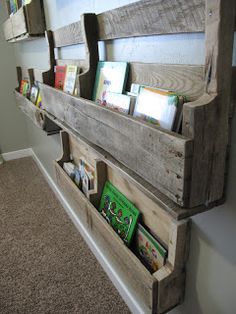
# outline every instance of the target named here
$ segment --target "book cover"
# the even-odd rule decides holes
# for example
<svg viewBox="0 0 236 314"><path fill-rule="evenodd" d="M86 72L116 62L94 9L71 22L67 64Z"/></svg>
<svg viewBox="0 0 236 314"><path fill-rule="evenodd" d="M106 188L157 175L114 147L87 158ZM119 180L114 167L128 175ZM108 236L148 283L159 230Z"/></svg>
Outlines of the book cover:
<svg viewBox="0 0 236 314"><path fill-rule="evenodd" d="M30 89L30 85L28 81L25 81L23 84L23 86L22 95L26 97L29 95Z"/></svg>
<svg viewBox="0 0 236 314"><path fill-rule="evenodd" d="M119 191L108 181L105 184L102 195L99 210L101 214L112 227L125 243L129 246L133 237L140 214L138 209Z"/></svg>
<svg viewBox="0 0 236 314"><path fill-rule="evenodd" d="M64 92L68 93L72 95L74 94L75 88L76 78L77 80L78 67L73 65L68 65L66 71L65 79L64 83L64 87L63 88Z"/></svg>
<svg viewBox="0 0 236 314"><path fill-rule="evenodd" d="M128 114L130 110L131 97L123 94L119 94L107 91L103 99L102 105L107 106L105 107L111 108L119 112L125 113Z"/></svg>
<svg viewBox="0 0 236 314"><path fill-rule="evenodd" d="M17 9L17 1L15 0L9 0L10 14L11 15L15 13L16 13Z"/></svg>
<svg viewBox="0 0 236 314"><path fill-rule="evenodd" d="M26 80L21 80L20 87L20 92L22 95L24 90L25 84L28 84L28 81Z"/></svg>
<svg viewBox="0 0 236 314"><path fill-rule="evenodd" d="M38 96L39 90L39 88L35 86L32 86L30 95L30 99L32 103L36 104Z"/></svg>
<svg viewBox="0 0 236 314"><path fill-rule="evenodd" d="M143 86L141 86L140 89L135 106L134 112L134 116L138 117L146 121L151 122L160 126L165 129L172 130L175 117L177 110L179 99L178 95L172 92L157 89Z"/></svg>
<svg viewBox="0 0 236 314"><path fill-rule="evenodd" d="M149 232L140 224L139 223L137 228L136 235L136 249L138 254L140 258L149 269L153 272L157 271L160 268L164 265L167 257L167 251Z"/></svg>
<svg viewBox="0 0 236 314"><path fill-rule="evenodd" d="M128 73L129 66L127 62L105 62L99 61L97 69L94 89L93 94L93 100L98 104L102 104L107 91L108 92L118 93L122 94L126 85Z"/></svg>
<svg viewBox="0 0 236 314"><path fill-rule="evenodd" d="M63 90L66 74L66 68L68 67L64 66L55 66L55 88L62 90Z"/></svg>

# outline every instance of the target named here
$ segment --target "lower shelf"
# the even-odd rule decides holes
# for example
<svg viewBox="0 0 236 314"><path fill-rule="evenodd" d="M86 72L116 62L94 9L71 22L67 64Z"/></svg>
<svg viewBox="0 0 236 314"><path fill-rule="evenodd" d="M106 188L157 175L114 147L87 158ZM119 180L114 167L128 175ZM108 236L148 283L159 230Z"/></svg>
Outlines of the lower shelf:
<svg viewBox="0 0 236 314"><path fill-rule="evenodd" d="M62 129L52 121L44 114L43 110L42 110L37 107L28 99L21 94L16 90L15 91L15 96L17 105L26 116L31 119L32 122L39 128L43 130L48 134L46 135L52 135L58 133Z"/></svg>
<svg viewBox="0 0 236 314"><path fill-rule="evenodd" d="M70 148L70 152L64 153L63 158L55 163L56 176L58 185L64 195L84 226L89 232L94 240L110 263L122 279L127 287L140 301L150 313L163 313L174 307L182 302L184 297L185 279L185 265L187 256L189 229L189 221L185 220L178 222L172 219L167 215L162 215L153 204L150 212L146 210L145 205L149 210L150 204L145 204L146 199L139 190L135 192L130 188L129 183L119 179L119 173L114 174L113 169L97 159L93 152L89 150L87 146L79 149L75 148L76 143L73 140L67 143L63 142L63 147ZM129 189L131 194L141 201L138 207L141 212L145 222L158 220L157 229L164 228L158 233L164 235L162 239L168 248L168 258L166 264L153 274L149 272L132 251L128 248L96 209L97 205L95 205L100 198L102 189L102 183L107 179L112 182L124 194L124 188ZM80 158L79 151L83 156L86 151L89 159L94 161L95 165L99 163L103 170L95 177L97 188L94 196L90 195L89 199L82 193L62 168L62 165L65 160L65 156L72 154L75 159ZM152 231L156 231L153 224Z"/></svg>

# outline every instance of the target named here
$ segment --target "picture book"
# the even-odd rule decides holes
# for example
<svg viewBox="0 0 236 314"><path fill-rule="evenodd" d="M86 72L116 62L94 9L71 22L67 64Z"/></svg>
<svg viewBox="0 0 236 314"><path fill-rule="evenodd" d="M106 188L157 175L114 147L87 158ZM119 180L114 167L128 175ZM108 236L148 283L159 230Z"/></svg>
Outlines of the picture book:
<svg viewBox="0 0 236 314"><path fill-rule="evenodd" d="M27 84L28 86L29 82L26 80L21 80L20 87L20 92L23 96L23 93L26 87Z"/></svg>
<svg viewBox="0 0 236 314"><path fill-rule="evenodd" d="M55 88L62 90L63 90L66 74L66 66L55 66L55 70L54 68L55 74Z"/></svg>
<svg viewBox="0 0 236 314"><path fill-rule="evenodd" d="M76 78L77 80L78 67L73 65L68 65L66 71L65 79L64 83L64 87L63 88L64 92L68 93L72 95L74 94L75 88Z"/></svg>
<svg viewBox="0 0 236 314"><path fill-rule="evenodd" d="M138 255L145 265L146 266L150 269L150 271L154 272L156 271L164 265L167 257L167 250L140 224L139 223L137 228L136 235L136 248Z"/></svg>
<svg viewBox="0 0 236 314"><path fill-rule="evenodd" d="M85 161L81 159L79 163L79 167L80 175L82 182L82 190L85 194L89 193L87 192L94 189L94 175L93 170Z"/></svg>
<svg viewBox="0 0 236 314"><path fill-rule="evenodd" d="M15 14L18 9L18 5L17 0L9 0L10 15Z"/></svg>
<svg viewBox="0 0 236 314"><path fill-rule="evenodd" d="M100 203L99 211L101 214L112 227L125 243L125 244L129 246L133 237L137 224L138 219L140 214L138 209L115 187L108 181L105 184L102 195Z"/></svg>
<svg viewBox="0 0 236 314"><path fill-rule="evenodd" d="M122 94L126 85L128 73L129 66L127 62L105 62L99 61L98 64L94 89L93 94L93 99L98 105L102 104L107 92L119 93Z"/></svg>
<svg viewBox="0 0 236 314"><path fill-rule="evenodd" d="M32 101L35 105L36 104L38 96L39 90L40 89L36 86L32 86L30 96L31 103Z"/></svg>
<svg viewBox="0 0 236 314"><path fill-rule="evenodd" d="M134 112L134 116L139 117L144 120L158 125L168 130L172 130L174 121L176 115L179 99L178 95L172 92L160 90L153 88L141 86L139 92L135 106Z"/></svg>
<svg viewBox="0 0 236 314"><path fill-rule="evenodd" d="M108 90L105 95L103 99L102 105L113 109L119 112L122 112L128 114L130 110L131 98L131 97L127 95L110 92Z"/></svg>

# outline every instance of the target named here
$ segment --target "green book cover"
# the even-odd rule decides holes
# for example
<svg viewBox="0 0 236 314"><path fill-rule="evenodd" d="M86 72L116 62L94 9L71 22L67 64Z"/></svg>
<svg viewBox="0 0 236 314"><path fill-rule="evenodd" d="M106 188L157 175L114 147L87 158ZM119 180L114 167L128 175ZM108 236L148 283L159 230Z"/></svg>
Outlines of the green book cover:
<svg viewBox="0 0 236 314"><path fill-rule="evenodd" d="M135 231L140 212L129 200L108 181L107 180L104 187L100 204L99 211L101 214L107 221L121 238L125 243L129 246Z"/></svg>
<svg viewBox="0 0 236 314"><path fill-rule="evenodd" d="M107 92L119 93L123 93L126 85L128 75L129 65L127 62L107 62L99 61L98 63L95 82L93 94L93 100L98 104L102 104Z"/></svg>

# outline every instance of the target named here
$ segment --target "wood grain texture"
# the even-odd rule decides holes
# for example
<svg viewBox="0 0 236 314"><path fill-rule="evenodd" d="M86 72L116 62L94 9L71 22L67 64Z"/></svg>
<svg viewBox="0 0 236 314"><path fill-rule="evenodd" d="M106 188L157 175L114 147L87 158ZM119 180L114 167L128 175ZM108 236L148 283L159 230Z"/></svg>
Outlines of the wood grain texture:
<svg viewBox="0 0 236 314"><path fill-rule="evenodd" d="M190 32L204 32L205 5L205 1L201 0L194 0L190 1L186 0L143 0L113 10L102 13L98 15L99 36L99 40L107 40L119 38L139 36L163 34L183 33Z"/></svg>
<svg viewBox="0 0 236 314"><path fill-rule="evenodd" d="M189 171L192 154L192 141L178 135L159 128L149 124L143 123L128 116L123 115L103 107L95 105L94 103L81 98L74 97L52 88L43 84L40 84L45 109L56 117L70 126L80 134L91 142L101 147L116 158L156 187L165 194L181 205L184 205L188 197L187 192L187 185L190 175ZM153 165L155 165L155 171L153 171Z"/></svg>
<svg viewBox="0 0 236 314"><path fill-rule="evenodd" d="M95 241L109 261L118 272L122 279L124 279L128 287L135 291L135 292L151 311L153 307L153 295L155 292L155 278L151 275L134 255L125 245L123 242L102 217L95 208L77 187L65 173L61 167L56 163L55 165L57 182L63 193L66 197L85 227L90 233Z"/></svg>
<svg viewBox="0 0 236 314"><path fill-rule="evenodd" d="M80 21L73 23L58 29L53 32L54 44L56 49L57 48L78 44L84 43L84 38L82 32L81 25Z"/></svg>
<svg viewBox="0 0 236 314"><path fill-rule="evenodd" d="M198 98L203 95L204 91L205 73L205 66L174 65L157 64L139 63L130 63L130 68L128 80L128 89L131 85L131 83L136 83L175 91L187 96L189 100L194 100Z"/></svg>

